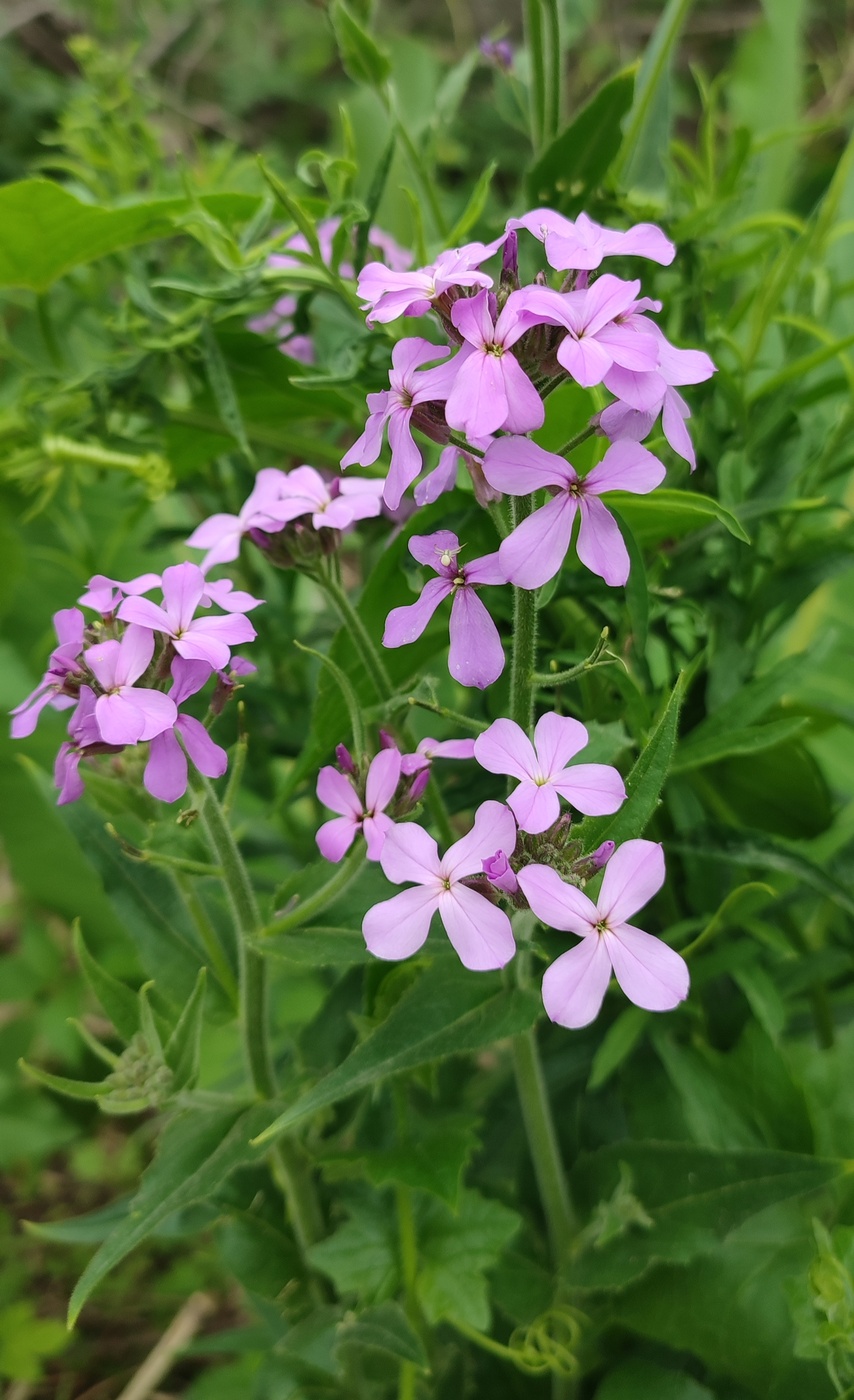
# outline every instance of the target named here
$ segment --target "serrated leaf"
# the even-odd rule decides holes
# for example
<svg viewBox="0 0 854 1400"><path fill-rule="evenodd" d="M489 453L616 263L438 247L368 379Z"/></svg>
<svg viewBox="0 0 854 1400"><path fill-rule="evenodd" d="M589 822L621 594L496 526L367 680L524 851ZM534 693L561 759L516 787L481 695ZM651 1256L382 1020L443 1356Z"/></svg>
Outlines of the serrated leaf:
<svg viewBox="0 0 854 1400"><path fill-rule="evenodd" d="M339 1324L337 1350L355 1348L379 1352L394 1357L399 1361L411 1363L423 1369L428 1365L426 1353L420 1339L413 1329L399 1304L390 1301L367 1309L355 1316L348 1316Z"/></svg>
<svg viewBox="0 0 854 1400"><path fill-rule="evenodd" d="M590 192L601 185L611 163L619 151L622 139L621 124L632 103L637 67L632 65L604 84L563 131L547 147L528 174L527 184L530 201L535 205L544 205L567 214L583 209Z"/></svg>
<svg viewBox="0 0 854 1400"><path fill-rule="evenodd" d="M602 840L609 839L617 843L640 836L654 813L675 752L680 710L690 673L686 671L681 673L658 722L626 781L627 798L615 816L586 818L581 829L586 849L593 850Z"/></svg>
<svg viewBox="0 0 854 1400"><path fill-rule="evenodd" d="M500 979L487 974L461 977L459 968L439 965L426 970L396 1004L385 1021L355 1049L345 1061L286 1110L258 1139L258 1143L268 1142L318 1111L392 1076L453 1055L475 1053L499 1040L531 1028L540 1013L541 1002L533 993L520 990L500 991Z"/></svg>
<svg viewBox="0 0 854 1400"><path fill-rule="evenodd" d="M89 987L120 1036L126 1041L130 1041L140 1028L139 1006L137 994L116 979L98 964L87 948L82 932L79 918L73 923L72 938L75 956Z"/></svg>
<svg viewBox="0 0 854 1400"><path fill-rule="evenodd" d="M308 1250L308 1257L312 1265L331 1278L340 1294L355 1293L366 1302L381 1302L396 1292L400 1282L396 1222L393 1208L387 1198L378 1196L371 1200L355 1202L348 1207L348 1220L331 1235Z"/></svg>
<svg viewBox="0 0 854 1400"><path fill-rule="evenodd" d="M458 1211L454 1212L437 1200L426 1201L418 1215L418 1234L420 1263L416 1285L419 1300L429 1322L435 1324L445 1318L458 1319L472 1327L485 1331L490 1325L490 1311L486 1272L496 1264L501 1251L522 1225L520 1215L497 1201L488 1199L471 1190L463 1193Z"/></svg>
<svg viewBox="0 0 854 1400"><path fill-rule="evenodd" d="M822 1188L842 1178L848 1169L844 1162L776 1151L718 1151L680 1143L626 1142L612 1144L580 1160L572 1174L574 1196L580 1208L592 1209L596 1202L605 1200L618 1186L621 1162L631 1171L632 1189L652 1223L651 1228L629 1227L624 1234L599 1247L588 1242L566 1268L566 1277L573 1288L583 1290L622 1290L659 1261L686 1263L712 1249L739 1224L771 1205Z"/></svg>
<svg viewBox="0 0 854 1400"><path fill-rule="evenodd" d="M373 1153L363 1159L363 1172L374 1185L381 1186L392 1182L436 1195L453 1207L457 1205L464 1167L474 1153L478 1140L472 1119L445 1114L440 1122L424 1124L417 1121L412 1126L408 1139L395 1148Z"/></svg>
<svg viewBox="0 0 854 1400"><path fill-rule="evenodd" d="M160 1140L156 1156L144 1175L131 1204L130 1213L110 1234L87 1265L71 1296L68 1312L68 1326L73 1326L84 1304L110 1271L169 1216L186 1206L207 1200L240 1167L259 1160L259 1155L251 1145L251 1138L265 1127L275 1109L269 1104L259 1104L239 1114L217 1110L183 1113L168 1125Z"/></svg>

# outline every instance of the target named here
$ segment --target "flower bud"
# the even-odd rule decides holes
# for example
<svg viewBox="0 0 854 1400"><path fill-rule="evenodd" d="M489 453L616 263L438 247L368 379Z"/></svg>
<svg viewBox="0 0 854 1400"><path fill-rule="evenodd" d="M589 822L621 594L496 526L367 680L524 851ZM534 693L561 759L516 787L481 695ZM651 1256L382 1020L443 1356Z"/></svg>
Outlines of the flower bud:
<svg viewBox="0 0 854 1400"><path fill-rule="evenodd" d="M485 859L482 865L483 871L490 883L503 892L512 895L518 890L518 881L503 850L499 850L492 856Z"/></svg>
<svg viewBox="0 0 854 1400"><path fill-rule="evenodd" d="M430 771L429 767L425 767L415 774L408 794L409 800L413 805L419 801L423 794L429 782L430 776Z"/></svg>
<svg viewBox="0 0 854 1400"><path fill-rule="evenodd" d="M357 770L354 761L349 751L345 745L342 743L336 746L336 760L340 769L344 772L349 774L355 777Z"/></svg>
<svg viewBox="0 0 854 1400"><path fill-rule="evenodd" d="M611 840L607 840L600 845L589 857L590 861L595 864L596 869L600 869L605 866L615 851L615 842Z"/></svg>

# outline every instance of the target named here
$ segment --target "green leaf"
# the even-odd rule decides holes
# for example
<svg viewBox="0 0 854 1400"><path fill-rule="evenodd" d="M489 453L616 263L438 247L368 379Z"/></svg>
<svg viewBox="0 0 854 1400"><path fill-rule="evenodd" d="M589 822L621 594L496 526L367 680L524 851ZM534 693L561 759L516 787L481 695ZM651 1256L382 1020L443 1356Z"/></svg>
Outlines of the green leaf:
<svg viewBox="0 0 854 1400"><path fill-rule="evenodd" d="M786 658L739 688L733 696L717 706L686 737L685 743L697 743L713 736L725 735L752 725L764 716L771 707L784 700L786 696L795 693L801 680L815 672L827 655L827 643L822 643L806 652Z"/></svg>
<svg viewBox="0 0 854 1400"><path fill-rule="evenodd" d="M491 161L484 167L475 184L464 210L445 240L447 247L455 247L460 245L477 222L484 209L494 175L498 167L498 161Z"/></svg>
<svg viewBox="0 0 854 1400"><path fill-rule="evenodd" d="M522 1225L519 1215L497 1201L485 1198L474 1190L463 1192L458 1212L453 1212L442 1202L434 1200L425 1201L418 1220L419 1266L416 1284L418 1298L429 1322L434 1325L444 1319L457 1319L479 1330L488 1330L490 1320L487 1279L483 1275L497 1263L501 1251Z"/></svg>
<svg viewBox="0 0 854 1400"><path fill-rule="evenodd" d="M681 673L658 722L626 781L627 798L615 816L586 818L581 829L586 848L593 850L606 838L617 843L640 836L657 808L661 791L668 773L676 745L679 715L690 672Z"/></svg>
<svg viewBox="0 0 854 1400"><path fill-rule="evenodd" d="M199 972L195 986L165 1047L164 1054L166 1062L173 1071L175 1088L193 1087L198 1077L200 1062L200 1040L203 1027L206 983L206 968L202 967Z"/></svg>
<svg viewBox="0 0 854 1400"><path fill-rule="evenodd" d="M625 1142L612 1144L581 1159L572 1173L573 1195L580 1209L590 1211L619 1188L621 1163L631 1174L632 1190L653 1224L647 1228L629 1225L622 1234L598 1244L595 1232L585 1232L582 1249L566 1268L572 1287L583 1290L622 1290L660 1261L685 1263L709 1251L741 1223L776 1202L788 1200L837 1182L849 1171L845 1162L776 1151L721 1151L680 1143Z"/></svg>
<svg viewBox="0 0 854 1400"><path fill-rule="evenodd" d="M434 1194L454 1208L458 1201L464 1168L473 1155L478 1143L475 1126L471 1118L445 1113L440 1122L414 1121L408 1139L395 1148L372 1153L363 1159L363 1172L376 1187L392 1182Z"/></svg>
<svg viewBox="0 0 854 1400"><path fill-rule="evenodd" d="M712 498L693 492L661 488L644 497L616 491L608 494L608 503L614 505L627 522L641 545L649 546L670 538L678 538L717 523L722 524L732 536L744 543L750 544L750 537L734 514Z"/></svg>
<svg viewBox="0 0 854 1400"><path fill-rule="evenodd" d="M720 860L736 865L775 871L803 882L838 905L848 913L854 916L854 899L846 885L829 874L801 851L766 836L761 832L749 831L740 833L737 839L705 842L701 848L684 843L673 843L672 849L696 856L701 856L706 860Z"/></svg>
<svg viewBox="0 0 854 1400"><path fill-rule="evenodd" d="M76 959L90 988L118 1033L126 1041L130 1041L140 1028L138 995L116 979L98 964L85 945L79 919L74 921L72 933L73 946Z"/></svg>
<svg viewBox="0 0 854 1400"><path fill-rule="evenodd" d="M251 1139L269 1122L273 1106L260 1104L239 1114L217 1110L184 1113L170 1123L161 1137L155 1159L145 1173L131 1204L129 1215L109 1235L87 1266L71 1296L68 1313L68 1326L73 1326L82 1308L94 1290L112 1269L172 1214L187 1206L208 1200L239 1167L258 1161L259 1155L251 1146Z"/></svg>
<svg viewBox="0 0 854 1400"><path fill-rule="evenodd" d="M300 967L310 968L323 967L346 967L363 965L371 961L360 930L313 925L307 930L298 929L281 935L271 935L264 938L262 946L264 955Z"/></svg>
<svg viewBox="0 0 854 1400"><path fill-rule="evenodd" d="M672 767L674 773L687 771L709 765L731 756L751 754L774 747L792 738L810 724L809 717L798 716L769 722L763 725L737 728L722 732L696 736L697 731L693 731L679 746ZM701 732L704 726L698 726Z"/></svg>
<svg viewBox="0 0 854 1400"><path fill-rule="evenodd" d="M694 0L668 0L643 57L635 84L633 106L626 122L620 151L614 166L614 175L623 182L631 183L633 174L632 166L643 153L648 140L649 128L654 124L659 128L655 133L656 144L667 150L669 123L665 120L663 131L661 122L655 123L656 114L660 117L662 105L661 95L666 92L669 65L676 42Z"/></svg>
<svg viewBox="0 0 854 1400"><path fill-rule="evenodd" d="M79 1081L51 1074L21 1059L18 1066L27 1076L43 1086L71 1099L93 1101L109 1093L111 1086L105 1081Z"/></svg>
<svg viewBox="0 0 854 1400"><path fill-rule="evenodd" d="M539 998L524 990L500 991L500 981L489 974L462 977L458 968L439 965L425 971L394 1007L387 1018L341 1065L300 1098L257 1138L258 1144L277 1137L312 1114L389 1077L453 1055L474 1053L505 1037L521 1033L534 1024L540 1011Z"/></svg>
<svg viewBox="0 0 854 1400"><path fill-rule="evenodd" d="M592 191L600 186L622 142L621 124L632 103L637 65L632 65L605 83L564 130L547 147L528 174L527 183L529 198L533 204L548 206L566 214L574 213L583 208Z"/></svg>
<svg viewBox="0 0 854 1400"><path fill-rule="evenodd" d="M620 1013L608 1029L594 1056L587 1085L588 1091L593 1091L603 1086L629 1054L649 1025L649 1013L635 1007L630 1007Z"/></svg>
<svg viewBox="0 0 854 1400"><path fill-rule="evenodd" d="M254 455L248 439L239 403L229 371L215 334L209 322L204 320L201 328L200 341L208 381L222 422L241 449L250 466L254 465Z"/></svg>
<svg viewBox="0 0 854 1400"><path fill-rule="evenodd" d="M716 1400L713 1392L688 1375L647 1360L631 1360L610 1371L596 1391L593 1400L639 1400L643 1397L656 1400Z"/></svg>
<svg viewBox="0 0 854 1400"><path fill-rule="evenodd" d="M391 63L386 53L359 23L344 0L333 0L329 13L343 66L352 80L378 89L383 87L391 75Z"/></svg>
<svg viewBox="0 0 854 1400"><path fill-rule="evenodd" d="M772 833L791 840L808 840L826 831L834 819L834 802L825 775L810 751L801 743L791 740L774 748L720 761L708 778L707 804L713 812L721 811L728 822Z"/></svg>
<svg viewBox="0 0 854 1400"><path fill-rule="evenodd" d="M27 1395L31 1387L26 1382L39 1382L43 1369L40 1358L54 1355L62 1351L71 1341L61 1321L39 1318L31 1301L22 1299L0 1310L0 1375L22 1383L22 1386L12 1386L7 1394L22 1392Z"/></svg>
<svg viewBox="0 0 854 1400"><path fill-rule="evenodd" d="M69 1245L102 1243L118 1224L125 1220L130 1210L131 1197L125 1197L81 1216L59 1221L22 1221L25 1231L34 1237L54 1243Z"/></svg>
<svg viewBox="0 0 854 1400"><path fill-rule="evenodd" d="M152 200L111 209L84 203L56 182L33 178L0 187L0 286L23 287L40 292L71 269L112 253L138 244L176 235L175 220L192 210L193 202L186 198ZM230 221L250 219L261 204L258 196L237 193L204 195L199 202L214 215Z"/></svg>
<svg viewBox="0 0 854 1400"><path fill-rule="evenodd" d="M391 1356L402 1362L409 1362L425 1370L428 1364L426 1354L420 1339L413 1329L399 1304L389 1301L367 1309L356 1315L348 1315L339 1325L336 1351L343 1351L349 1348L378 1352Z"/></svg>
<svg viewBox="0 0 854 1400"><path fill-rule="evenodd" d="M326 1239L310 1247L307 1252L310 1264L331 1278L340 1294L355 1293L365 1302L382 1302L396 1292L400 1284L396 1222L394 1212L386 1197L377 1196L372 1200L355 1202L348 1207L348 1220Z"/></svg>

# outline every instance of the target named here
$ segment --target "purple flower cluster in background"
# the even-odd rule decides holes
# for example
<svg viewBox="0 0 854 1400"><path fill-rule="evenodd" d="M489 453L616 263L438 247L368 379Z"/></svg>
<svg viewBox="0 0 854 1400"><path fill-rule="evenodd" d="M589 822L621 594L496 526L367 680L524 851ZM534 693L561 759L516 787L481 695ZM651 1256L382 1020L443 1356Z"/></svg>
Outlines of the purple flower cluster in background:
<svg viewBox="0 0 854 1400"><path fill-rule="evenodd" d="M209 581L197 565L187 562L125 583L99 575L92 578L78 608L62 610L54 618L58 642L40 684L12 713L12 737L23 738L34 732L43 708L71 709L67 741L61 745L54 770L60 805L78 799L84 792L80 761L149 744L143 782L150 793L163 801L175 801L186 793L189 761L206 777L219 777L227 770L227 753L212 740L205 725L179 708L215 677L211 708L216 714L241 677L255 670L253 664L231 654L233 647L254 640L256 631L246 615L262 601L234 589L231 580ZM160 604L144 596L160 589ZM97 615L88 622L81 606ZM213 605L224 611L211 613Z"/></svg>

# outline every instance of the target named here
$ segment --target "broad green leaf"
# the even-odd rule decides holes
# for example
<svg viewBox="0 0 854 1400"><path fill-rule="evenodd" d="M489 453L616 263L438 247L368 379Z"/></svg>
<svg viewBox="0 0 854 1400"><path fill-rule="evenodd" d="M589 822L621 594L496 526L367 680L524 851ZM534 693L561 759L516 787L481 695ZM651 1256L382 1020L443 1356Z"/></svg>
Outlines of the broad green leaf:
<svg viewBox="0 0 854 1400"><path fill-rule="evenodd" d="M418 1215L419 1265L416 1286L419 1300L428 1320L434 1325L444 1319L456 1319L481 1330L487 1330L491 1321L486 1272L495 1265L503 1248L517 1232L521 1224L519 1215L499 1202L485 1198L474 1190L464 1191L457 1212L438 1200L425 1201Z"/></svg>
<svg viewBox="0 0 854 1400"><path fill-rule="evenodd" d="M800 733L810 722L808 717L797 716L768 722L763 725L743 727L695 737L696 730L680 743L672 767L674 774L706 766L735 755L747 755L773 748Z"/></svg>
<svg viewBox="0 0 854 1400"><path fill-rule="evenodd" d="M679 1098L684 1118L691 1136L699 1146L722 1151L729 1149L759 1149L764 1145L763 1136L746 1108L737 1102L731 1085L720 1072L720 1065L704 1047L680 1044L670 1035L657 1028L652 1040L669 1079Z"/></svg>
<svg viewBox="0 0 854 1400"><path fill-rule="evenodd" d="M348 1220L329 1237L310 1247L308 1257L311 1264L332 1279L338 1291L344 1294L355 1293L366 1303L380 1303L396 1292L400 1281L396 1219L391 1197L376 1195L373 1199L355 1202L348 1207Z"/></svg>
<svg viewBox="0 0 854 1400"><path fill-rule="evenodd" d="M670 1369L649 1360L631 1360L610 1371L596 1390L593 1400L645 1400L691 1400L717 1400L711 1390L680 1370Z"/></svg>
<svg viewBox="0 0 854 1400"><path fill-rule="evenodd" d="M391 74L391 63L386 53L358 21L344 0L333 0L329 13L344 68L353 81L377 88L382 88Z"/></svg>
<svg viewBox="0 0 854 1400"><path fill-rule="evenodd" d="M61 185L45 179L29 179L0 187L0 286L25 287L40 292L71 269L133 245L176 235L175 221L192 209L192 201L186 198L159 199L111 208L83 203ZM201 196L201 204L216 216L230 221L251 219L260 205L260 196L234 193Z"/></svg>
<svg viewBox="0 0 854 1400"><path fill-rule="evenodd" d="M166 1062L173 1071L175 1088L193 1087L198 1076L200 1061L200 1039L203 1026L206 983L206 968L202 967L199 972L195 986L165 1047L164 1054Z"/></svg>
<svg viewBox="0 0 854 1400"><path fill-rule="evenodd" d="M847 886L812 861L809 856L782 841L776 841L762 832L748 831L739 834L738 838L710 841L701 847L695 847L685 843L673 843L673 849L696 855L701 855L707 860L719 860L740 866L775 871L801 881L854 916L854 900Z"/></svg>
<svg viewBox="0 0 854 1400"><path fill-rule="evenodd" d="M590 193L601 185L610 165L620 148L622 120L632 104L637 67L632 65L605 83L564 130L546 148L528 174L527 183L529 198L533 204L547 206L568 214L583 208Z"/></svg>
<svg viewBox="0 0 854 1400"><path fill-rule="evenodd" d="M628 523L641 546L650 546L669 538L678 538L717 523L722 524L733 537L748 545L751 539L741 523L733 513L712 498L693 492L662 488L646 496L640 496L616 491L608 494L608 502L613 504Z"/></svg>
<svg viewBox="0 0 854 1400"><path fill-rule="evenodd" d="M263 954L288 963L298 967L312 968L319 967L346 967L367 964L370 960L361 930L312 925L309 929L297 929L292 932L266 937L263 941Z"/></svg>
<svg viewBox="0 0 854 1400"><path fill-rule="evenodd" d="M200 340L202 355L209 383L221 420L242 451L250 466L254 465L254 455L248 439L237 395L227 366L214 331L209 322L205 321L202 326Z"/></svg>
<svg viewBox="0 0 854 1400"><path fill-rule="evenodd" d="M406 1141L391 1149L374 1152L362 1159L364 1173L375 1185L380 1186L393 1182L436 1195L454 1207L458 1200L464 1168L473 1155L479 1141L472 1119L445 1112L440 1121L426 1123L416 1120Z"/></svg>
<svg viewBox="0 0 854 1400"><path fill-rule="evenodd" d="M753 725L766 714L769 709L797 691L800 682L814 672L827 656L827 643L823 642L809 651L785 658L738 689L731 698L716 706L686 738L685 743L698 743L714 736L720 737Z"/></svg>
<svg viewBox="0 0 854 1400"><path fill-rule="evenodd" d="M590 1092L602 1087L627 1057L649 1025L650 1018L648 1013L636 1007L630 1007L620 1013L608 1029L594 1056L587 1087Z"/></svg>
<svg viewBox="0 0 854 1400"><path fill-rule="evenodd" d="M612 1144L580 1159L572 1174L573 1194L579 1208L588 1212L619 1189L621 1166L630 1173L631 1189L652 1225L627 1225L625 1232L600 1243L595 1229L585 1230L582 1247L567 1267L566 1276L573 1288L588 1290L622 1290L660 1261L685 1263L708 1252L746 1219L773 1204L813 1192L842 1179L849 1170L845 1162L774 1151L717 1151L686 1143L625 1142Z"/></svg>
<svg viewBox="0 0 854 1400"><path fill-rule="evenodd" d="M833 797L823 771L810 751L801 743L790 740L772 749L721 760L707 777L708 787L703 789L710 809L736 825L760 830L792 840L809 840L826 831L833 821L834 811Z"/></svg>
<svg viewBox="0 0 854 1400"><path fill-rule="evenodd" d="M605 839L613 840L617 843L640 836L657 808L676 745L679 716L689 672L682 672L668 700L663 712L626 781L627 798L620 809L614 816L586 818L582 828L586 849L594 849Z"/></svg>
<svg viewBox="0 0 854 1400"><path fill-rule="evenodd" d="M420 1339L413 1329L399 1304L389 1301L364 1310L356 1315L348 1314L339 1326L337 1352L350 1348L377 1352L393 1357L402 1362L409 1362L423 1369L427 1367L427 1357Z"/></svg>
<svg viewBox="0 0 854 1400"><path fill-rule="evenodd" d="M71 1296L68 1314L69 1326L73 1326L84 1304L108 1273L171 1214L194 1203L207 1201L237 1168L258 1161L260 1155L251 1147L251 1139L269 1122L273 1106L260 1104L237 1115L217 1110L184 1113L170 1123L162 1135L154 1161L144 1174L127 1216L108 1236L85 1269Z"/></svg>
<svg viewBox="0 0 854 1400"><path fill-rule="evenodd" d="M139 1005L137 994L102 968L88 950L83 937L79 920L74 921L72 937L75 956L90 988L119 1034L124 1040L129 1041L139 1029Z"/></svg>
<svg viewBox="0 0 854 1400"><path fill-rule="evenodd" d="M261 1143L280 1135L314 1113L391 1076L457 1054L471 1054L511 1035L519 1034L533 1025L540 1011L539 997L524 990L501 991L498 980L489 974L461 977L459 968L439 965L428 969L401 998L384 1022L353 1051L346 1061L295 1102L256 1140Z"/></svg>

